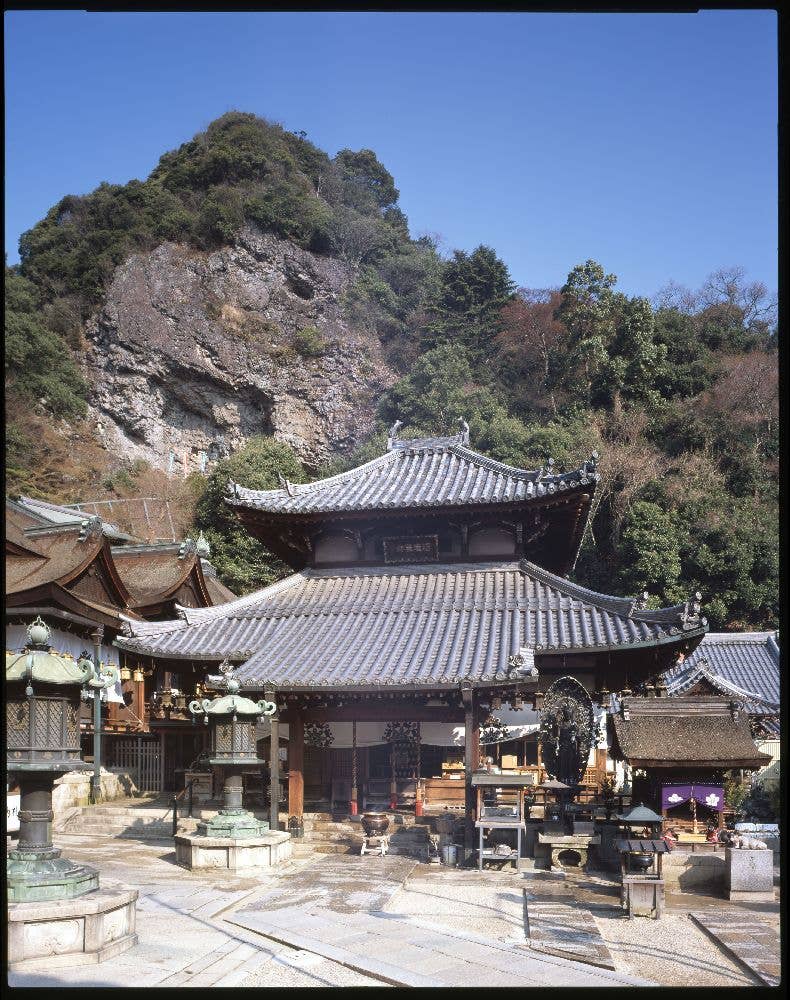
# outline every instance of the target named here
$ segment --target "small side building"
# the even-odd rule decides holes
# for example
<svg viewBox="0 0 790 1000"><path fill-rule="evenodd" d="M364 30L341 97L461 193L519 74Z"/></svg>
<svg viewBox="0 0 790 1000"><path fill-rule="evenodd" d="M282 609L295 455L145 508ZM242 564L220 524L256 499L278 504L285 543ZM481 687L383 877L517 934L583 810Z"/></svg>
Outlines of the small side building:
<svg viewBox="0 0 790 1000"><path fill-rule="evenodd" d="M626 762L633 771L633 800L645 802L681 827L706 826L712 819L721 827L724 807L723 786L726 772L733 769L757 770L770 761L770 756L758 750L751 733L748 715L737 702L717 695L693 695L670 697L622 696L609 718L610 755L615 759Z"/></svg>

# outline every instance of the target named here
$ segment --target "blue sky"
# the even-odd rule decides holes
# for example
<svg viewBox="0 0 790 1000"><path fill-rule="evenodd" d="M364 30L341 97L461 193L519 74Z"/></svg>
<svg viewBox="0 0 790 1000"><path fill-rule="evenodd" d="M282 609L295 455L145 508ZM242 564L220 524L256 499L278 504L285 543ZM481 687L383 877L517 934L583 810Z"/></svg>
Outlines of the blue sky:
<svg viewBox="0 0 790 1000"><path fill-rule="evenodd" d="M573 265L592 256L617 275L622 291L650 295L671 280L696 288L715 267L737 264L774 290L777 279L777 90L776 15L771 11L726 11L659 15L266 13L103 14L13 11L6 14L6 246L9 262L16 262L18 237L66 193L87 193L103 180L118 184L147 175L159 159L230 108L254 112L307 135L331 155L341 148L372 148L395 178L413 235L439 234L446 251L490 244L508 265L517 284L537 287L560 285Z"/></svg>

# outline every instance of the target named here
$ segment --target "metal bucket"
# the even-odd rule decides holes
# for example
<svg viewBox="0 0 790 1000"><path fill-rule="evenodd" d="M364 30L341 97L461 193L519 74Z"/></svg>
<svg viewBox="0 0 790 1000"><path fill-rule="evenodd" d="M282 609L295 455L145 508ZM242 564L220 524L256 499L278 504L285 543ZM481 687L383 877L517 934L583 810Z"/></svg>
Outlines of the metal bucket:
<svg viewBox="0 0 790 1000"><path fill-rule="evenodd" d="M458 862L458 850L456 844L450 844L442 846L441 850L443 864L449 867L456 867Z"/></svg>

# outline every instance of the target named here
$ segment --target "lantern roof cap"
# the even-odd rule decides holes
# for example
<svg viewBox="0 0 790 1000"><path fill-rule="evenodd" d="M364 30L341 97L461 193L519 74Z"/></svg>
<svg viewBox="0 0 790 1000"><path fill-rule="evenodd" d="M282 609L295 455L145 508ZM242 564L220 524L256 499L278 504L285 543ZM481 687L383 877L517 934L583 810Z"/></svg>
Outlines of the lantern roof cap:
<svg viewBox="0 0 790 1000"><path fill-rule="evenodd" d="M82 685L93 675L92 664L88 661L75 661L70 657L58 654L50 650L32 649L17 653L6 653L6 682L29 680L51 684L68 685Z"/></svg>
<svg viewBox="0 0 790 1000"><path fill-rule="evenodd" d="M233 693L216 698L202 706L205 713L212 716L225 715L236 715L259 716L263 711L261 704L243 696Z"/></svg>
<svg viewBox="0 0 790 1000"><path fill-rule="evenodd" d="M640 803L639 805L631 809L628 813L619 815L618 819L627 823L650 823L663 822L663 817L659 815L649 808Z"/></svg>

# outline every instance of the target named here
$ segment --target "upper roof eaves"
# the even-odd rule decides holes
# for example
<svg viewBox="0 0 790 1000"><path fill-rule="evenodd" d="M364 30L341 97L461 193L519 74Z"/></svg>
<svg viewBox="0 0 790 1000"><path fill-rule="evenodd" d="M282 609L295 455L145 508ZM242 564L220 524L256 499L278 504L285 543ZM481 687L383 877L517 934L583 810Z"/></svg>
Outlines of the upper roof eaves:
<svg viewBox="0 0 790 1000"><path fill-rule="evenodd" d="M231 481L227 501L233 507L276 513L306 514L310 513L511 503L534 499L580 487L594 487L599 478L596 454L576 470L555 474L551 460L541 469L529 470L513 467L474 452L462 443L462 435L449 438L429 438L394 440L386 453L352 470L308 484L295 484L285 481L282 488L262 491L247 489Z"/></svg>

